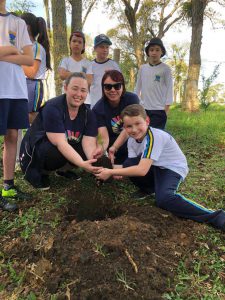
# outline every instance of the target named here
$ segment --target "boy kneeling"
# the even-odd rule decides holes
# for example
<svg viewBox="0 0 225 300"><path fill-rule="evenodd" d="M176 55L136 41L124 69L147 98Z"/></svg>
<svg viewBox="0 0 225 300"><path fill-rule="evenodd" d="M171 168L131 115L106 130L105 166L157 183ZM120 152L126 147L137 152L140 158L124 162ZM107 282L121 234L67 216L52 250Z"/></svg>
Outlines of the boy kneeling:
<svg viewBox="0 0 225 300"><path fill-rule="evenodd" d="M225 232L225 212L222 210L215 211L207 209L193 201L186 198L177 192L179 185L185 178L188 172L187 159L172 136L166 132L149 126L149 120L144 109L141 105L135 104L126 107L121 114L126 132L129 136L128 143L128 158L123 165L124 168L114 169L110 169L102 168L96 176L100 179L105 180L112 176L128 176L135 185L139 187L141 191L147 194L155 193L155 197L157 206L171 212L177 216L194 220L198 222L204 222L209 223L213 226L221 229Z"/></svg>

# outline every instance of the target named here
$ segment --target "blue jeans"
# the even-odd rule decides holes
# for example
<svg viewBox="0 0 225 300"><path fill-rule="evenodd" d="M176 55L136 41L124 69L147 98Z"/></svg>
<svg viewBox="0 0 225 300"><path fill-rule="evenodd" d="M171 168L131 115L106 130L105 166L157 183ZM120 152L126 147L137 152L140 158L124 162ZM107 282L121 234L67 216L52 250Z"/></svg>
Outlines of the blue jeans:
<svg viewBox="0 0 225 300"><path fill-rule="evenodd" d="M152 166L148 172L145 176L139 177L130 177L131 181L142 190L149 193L155 193L156 205L161 208L171 212L177 216L184 218L191 219L198 222L204 222L209 223L214 226L218 228L222 228L225 224L225 213L223 210L219 210L215 211L207 209L193 201L185 198L185 197L177 192L179 185L182 181L182 177L178 174L168 169L163 169L157 166ZM137 165L140 160L140 156L135 158L129 158L124 162L123 166L126 167Z"/></svg>

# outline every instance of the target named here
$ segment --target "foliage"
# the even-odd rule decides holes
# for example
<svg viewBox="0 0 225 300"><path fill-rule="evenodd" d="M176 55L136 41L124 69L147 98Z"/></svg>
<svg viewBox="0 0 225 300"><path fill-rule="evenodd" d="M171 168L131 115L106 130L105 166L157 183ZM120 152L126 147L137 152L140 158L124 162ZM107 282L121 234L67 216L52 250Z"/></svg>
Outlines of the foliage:
<svg viewBox="0 0 225 300"><path fill-rule="evenodd" d="M181 102L182 98L183 98L184 88L184 82L187 77L187 73L188 67L185 61L185 58L187 54L188 50L188 45L184 44L185 45L172 44L171 46L172 52L171 59L169 59L167 63L171 66L174 82L174 103Z"/></svg>
<svg viewBox="0 0 225 300"><path fill-rule="evenodd" d="M36 5L33 1L27 0L16 0L11 2L9 9L10 11L14 12L19 15L25 12L32 12L33 8L37 7L36 6Z"/></svg>
<svg viewBox="0 0 225 300"><path fill-rule="evenodd" d="M210 89L211 91L212 84L218 76L219 75L219 71L220 65L216 65L214 69L212 74L207 78L203 75L202 76L203 87L201 92L200 90L200 99L201 107L205 110L208 108L212 101L212 93L210 93Z"/></svg>

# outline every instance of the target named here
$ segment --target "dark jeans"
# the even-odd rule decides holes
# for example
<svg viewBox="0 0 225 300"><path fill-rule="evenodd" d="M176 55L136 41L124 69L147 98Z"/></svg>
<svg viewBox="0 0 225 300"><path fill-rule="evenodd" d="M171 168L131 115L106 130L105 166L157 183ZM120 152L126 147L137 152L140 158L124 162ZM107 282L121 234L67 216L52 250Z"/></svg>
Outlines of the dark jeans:
<svg viewBox="0 0 225 300"><path fill-rule="evenodd" d="M44 159L43 165L43 169L49 171L53 171L58 169L62 167L68 163L70 163L61 153L57 148L57 147L52 144L51 144L47 139L43 141L39 147L39 152L40 150L41 155ZM77 151L80 156L86 161L86 157L83 151L81 143L75 144L75 143L70 145Z"/></svg>
<svg viewBox="0 0 225 300"><path fill-rule="evenodd" d="M146 112L150 119L150 126L155 128L164 129L165 129L166 124L167 120L167 116L165 110L146 110Z"/></svg>
<svg viewBox="0 0 225 300"><path fill-rule="evenodd" d="M185 218L194 220L198 222L204 222L209 223L214 226L220 228L224 226L225 222L225 212L222 210L214 211L207 209L202 206L191 200L186 198L177 192L178 187L182 180L181 176L175 172L171 170L167 169L163 169L156 166L152 166L148 172L145 176L141 177L130 177L131 181L142 190L152 193L155 192L156 205L161 208L167 210L171 212L177 216ZM140 157L135 158L129 158L124 162L123 166L126 167L136 165L140 162Z"/></svg>

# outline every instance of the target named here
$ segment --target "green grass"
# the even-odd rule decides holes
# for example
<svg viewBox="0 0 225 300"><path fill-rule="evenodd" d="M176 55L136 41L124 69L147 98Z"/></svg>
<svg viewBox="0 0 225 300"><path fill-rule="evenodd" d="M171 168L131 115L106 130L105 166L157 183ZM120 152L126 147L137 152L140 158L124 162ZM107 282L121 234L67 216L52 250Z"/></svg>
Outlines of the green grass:
<svg viewBox="0 0 225 300"><path fill-rule="evenodd" d="M225 106L210 105L206 112L202 111L195 113L182 112L179 106L172 107L169 114L167 130L175 137L186 156L189 164L190 171L187 178L180 188L181 192L187 196L212 209L219 209L225 207L225 182L224 178L225 162L224 158L225 140ZM175 286L171 292L164 295L164 299L177 300L194 300L198 299L205 300L220 300L225 299L225 244L220 232L206 225L201 225L207 227L207 235L200 234L196 239L200 246L193 254L194 258L191 262L185 257L180 261L175 280ZM38 204L26 207L17 215L8 214L7 212L2 212L0 222L0 236L6 238L16 230L16 235L27 241L34 233L43 231L41 229L55 230L60 222L61 218L60 211L69 201L66 195L67 190L59 178L54 177L53 187L50 192L41 193L34 190L23 180L21 173L17 173L17 183L21 189L32 194ZM0 253L0 274L6 272L8 280L17 287L22 287L24 275L22 271L18 272L12 258L7 257L7 253ZM126 274L122 272L118 272L116 276L117 280L127 288L136 288L126 279ZM123 181L120 188L125 191L120 198L115 201L128 201L128 190L132 186ZM38 299L31 289L24 299L20 294L17 299L31 300ZM96 251L102 255L106 255L101 246L95 244ZM5 288L4 284L0 283L0 292L4 291Z"/></svg>
<svg viewBox="0 0 225 300"><path fill-rule="evenodd" d="M181 187L182 192L190 198L192 198L211 209L218 209L225 208L225 178L224 174L225 166L224 154L225 144L225 107L211 105L206 112L202 111L197 113L192 113L182 112L178 106L171 109L167 128L173 135L178 142L187 157L190 170L189 175ZM180 262L177 272L175 288L172 292L165 295L163 299L178 300L194 300L198 299L205 300L220 300L225 299L225 244L220 232L208 227L208 235L199 235L196 240L200 242L200 247L194 254L194 259L190 265L185 258Z"/></svg>

